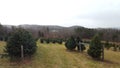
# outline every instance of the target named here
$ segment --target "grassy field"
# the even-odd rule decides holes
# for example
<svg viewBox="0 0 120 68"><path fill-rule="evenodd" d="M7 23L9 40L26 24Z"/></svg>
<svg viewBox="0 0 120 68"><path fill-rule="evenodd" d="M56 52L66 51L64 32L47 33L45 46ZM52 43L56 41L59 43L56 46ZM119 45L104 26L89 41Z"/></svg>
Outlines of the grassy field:
<svg viewBox="0 0 120 68"><path fill-rule="evenodd" d="M80 53L76 51L70 51L66 50L65 46L64 45L56 44L40 44L38 41L37 44L38 48L36 54L30 59L25 59L24 61L20 62L13 62L9 61L9 58L0 58L0 68L120 68L120 52L116 52L109 50L105 50L105 60L104 62L100 61L93 60L92 58L87 55L86 51L82 53ZM0 54L5 53L3 52L4 46L7 44L4 42L0 42Z"/></svg>

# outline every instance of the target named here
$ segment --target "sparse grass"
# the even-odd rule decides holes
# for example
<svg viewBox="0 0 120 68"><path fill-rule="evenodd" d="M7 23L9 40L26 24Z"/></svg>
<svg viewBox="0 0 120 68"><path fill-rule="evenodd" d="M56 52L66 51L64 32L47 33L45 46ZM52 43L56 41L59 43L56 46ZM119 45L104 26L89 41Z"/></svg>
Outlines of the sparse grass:
<svg viewBox="0 0 120 68"><path fill-rule="evenodd" d="M33 58L29 59L25 59L24 62L11 62L10 63L9 58L0 58L0 68L120 68L120 52L116 52L109 50L105 50L105 60L104 62L100 61L93 60L92 58L88 56L86 52L87 50L85 52L81 53L80 53L76 51L70 51L66 50L65 46L62 44L63 45L57 44L51 44L53 43L47 44L40 44L38 41L37 44L38 48L36 53ZM3 49L6 44L4 43L6 42L0 42L0 53L3 53Z"/></svg>

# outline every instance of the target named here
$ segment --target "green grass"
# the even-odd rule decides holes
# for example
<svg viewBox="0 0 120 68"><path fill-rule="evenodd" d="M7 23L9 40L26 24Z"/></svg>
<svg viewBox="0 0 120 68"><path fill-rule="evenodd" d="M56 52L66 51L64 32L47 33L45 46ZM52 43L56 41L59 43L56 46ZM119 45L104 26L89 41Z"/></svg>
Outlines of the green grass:
<svg viewBox="0 0 120 68"><path fill-rule="evenodd" d="M36 54L30 59L26 59L22 62L11 62L10 63L9 58L0 58L0 68L120 68L120 52L116 52L109 50L105 50L105 60L104 62L100 61L93 60L92 58L88 56L86 52L87 50L85 52L81 53L80 53L76 51L70 51L66 50L65 46L62 44L63 45L57 44L42 44L38 42L37 43L38 48ZM0 42L0 53L3 53L4 46L6 45L5 42Z"/></svg>

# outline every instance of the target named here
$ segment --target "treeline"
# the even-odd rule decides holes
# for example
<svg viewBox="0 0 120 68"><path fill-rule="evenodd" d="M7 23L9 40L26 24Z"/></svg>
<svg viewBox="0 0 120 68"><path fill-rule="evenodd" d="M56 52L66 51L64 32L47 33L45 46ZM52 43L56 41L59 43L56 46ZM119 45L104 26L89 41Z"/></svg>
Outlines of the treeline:
<svg viewBox="0 0 120 68"><path fill-rule="evenodd" d="M119 42L120 40L120 30L118 29L109 29L111 28L107 29L108 28L104 29L93 29L83 28L79 27L81 28L76 28L75 31L75 37L76 35L79 36L84 39L91 39L95 34L99 34L102 41L116 42Z"/></svg>
<svg viewBox="0 0 120 68"><path fill-rule="evenodd" d="M79 37L83 39L91 39L95 34L99 33L100 37L103 41L114 42L119 42L120 40L120 30L118 29L91 29L77 26L69 27L52 26L47 26L31 25L25 25L24 27L22 26L10 26L12 27L3 25L0 24L0 40L4 40L6 41L8 37L13 33L16 28L23 28L32 33L32 34L35 39L42 38L51 38L49 39L54 38L52 39L57 38L59 38L65 40L72 36Z"/></svg>
<svg viewBox="0 0 120 68"><path fill-rule="evenodd" d="M63 43L63 39L55 38L46 38L48 39L44 38L41 38L40 41L42 43L55 43L62 44Z"/></svg>
<svg viewBox="0 0 120 68"><path fill-rule="evenodd" d="M3 27L0 23L0 41L6 41L13 31L10 31L12 30L8 28L4 26Z"/></svg>

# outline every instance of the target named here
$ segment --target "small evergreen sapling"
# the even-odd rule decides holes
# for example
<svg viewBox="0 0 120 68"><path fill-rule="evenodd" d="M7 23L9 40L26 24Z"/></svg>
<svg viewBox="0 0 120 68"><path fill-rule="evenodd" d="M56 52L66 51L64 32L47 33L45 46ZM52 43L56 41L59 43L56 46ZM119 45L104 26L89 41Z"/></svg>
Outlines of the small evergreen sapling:
<svg viewBox="0 0 120 68"><path fill-rule="evenodd" d="M65 45L67 49L71 50L75 49L76 46L76 42L74 38L72 37L71 37L66 41Z"/></svg>

